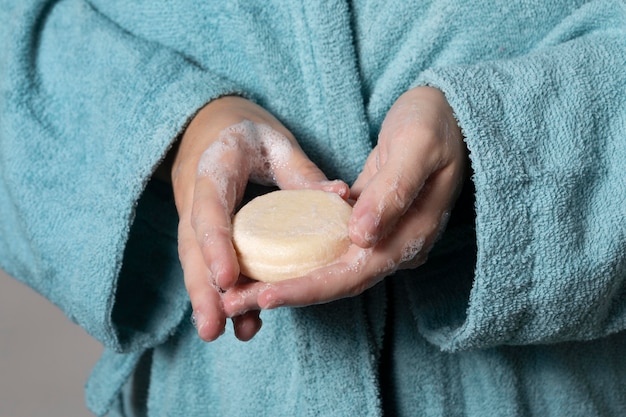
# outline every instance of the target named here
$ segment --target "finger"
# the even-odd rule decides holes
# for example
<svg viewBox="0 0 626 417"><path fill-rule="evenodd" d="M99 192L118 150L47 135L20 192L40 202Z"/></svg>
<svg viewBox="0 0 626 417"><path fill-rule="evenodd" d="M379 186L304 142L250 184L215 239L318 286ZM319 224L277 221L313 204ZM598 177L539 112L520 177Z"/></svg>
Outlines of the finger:
<svg viewBox="0 0 626 417"><path fill-rule="evenodd" d="M374 151L377 172L370 178L365 185L357 184L362 190L357 189L355 193L359 195L354 207L349 226L351 240L356 244L365 248L374 246L378 241L387 235L406 211L418 194L429 176L437 166L437 157L433 155L431 139L414 139L410 145L406 145L406 141L397 139L395 144L387 154L384 146L377 146Z"/></svg>
<svg viewBox="0 0 626 417"><path fill-rule="evenodd" d="M271 284L259 289L257 304L261 309L271 309L283 306L299 307L329 302L343 298L356 296L375 285L385 277L395 272L404 261L409 259L402 258L403 254L407 256L410 250L411 256L410 261L414 261L423 247L423 239L419 238L398 240L373 248L364 249L356 245L352 245L344 261L329 267L321 269L310 275L303 277Z"/></svg>
<svg viewBox="0 0 626 417"><path fill-rule="evenodd" d="M347 200L349 193L349 187L345 182L338 180L329 180L325 175L306 155L299 147L296 147L287 163L280 167L275 171L277 184L281 189L316 189L335 193Z"/></svg>
<svg viewBox="0 0 626 417"><path fill-rule="evenodd" d="M247 312L260 309L257 300L258 294L269 285L265 283L251 280L244 284L239 284L225 292L222 297L224 312L228 317L235 317L246 314Z"/></svg>
<svg viewBox="0 0 626 417"><path fill-rule="evenodd" d="M221 288L226 289L234 285L239 275L239 268L234 248L232 244L231 221L231 215L236 205L243 195L248 176L244 154L237 141L227 137L224 141L214 143L203 154L198 165L198 172L195 181L191 219L197 243L201 250L204 261L210 271L215 283Z"/></svg>
<svg viewBox="0 0 626 417"><path fill-rule="evenodd" d="M458 194L458 183L454 166L447 166L433 174L429 179L428 183L424 185L420 194L406 212L398 224L394 235L380 242L376 249L380 252L395 253L400 255L393 258L396 263L395 269L407 269L414 268L424 263L431 249L445 229L448 221L452 205Z"/></svg>
<svg viewBox="0 0 626 417"><path fill-rule="evenodd" d="M223 333L226 322L226 317L222 309L219 294L210 281L210 274L204 263L202 255L196 243L188 218L183 218L179 227L179 255L184 274L184 281L192 306L194 323L201 338L206 341L211 341L216 339Z"/></svg>
<svg viewBox="0 0 626 417"><path fill-rule="evenodd" d="M248 142L251 149L251 153L258 156L257 160L253 162L251 169L251 177L262 183L278 185L282 189L318 189L336 193L345 198L348 198L348 185L341 181L329 181L325 175L306 155L289 132L280 132L267 125L259 124L254 126L255 141Z"/></svg>
<svg viewBox="0 0 626 417"><path fill-rule="evenodd" d="M258 333L262 326L262 321L260 318L260 311L256 310L257 311L250 311L240 316L234 317L232 318L234 329L235 335L239 340L244 341L249 341Z"/></svg>
<svg viewBox="0 0 626 417"><path fill-rule="evenodd" d="M378 152L377 146L369 155L364 166L362 171L357 178L350 188L350 198L357 201L364 189L374 176L378 170L377 166Z"/></svg>
<svg viewBox="0 0 626 417"><path fill-rule="evenodd" d="M196 183L191 224L192 222L196 244L201 252L204 263L208 268L215 284L221 288L226 289L234 285L239 274L239 268L235 251L232 242L230 207L226 201L221 198L215 198L221 191L215 191L216 187L211 178L199 177Z"/></svg>
<svg viewBox="0 0 626 417"><path fill-rule="evenodd" d="M264 309L269 309L281 306L303 306L328 302L341 298L355 296L359 294L380 280L382 276L371 270L373 249L364 249L352 244L348 251L337 264L320 269L307 276L269 284L259 290L257 304Z"/></svg>
<svg viewBox="0 0 626 417"><path fill-rule="evenodd" d="M418 216L421 223L419 229L431 243L435 242L443 232L447 224L451 211L463 185L463 166L457 166L452 164L438 170L430 177L429 181L423 188L422 192L415 201L413 208L414 216Z"/></svg>
<svg viewBox="0 0 626 417"><path fill-rule="evenodd" d="M229 316L234 311L246 311L252 309L271 309L283 306L292 306L296 307L324 303L343 298L356 296L376 284L386 276L394 272L401 264L401 249L406 246L406 251L411 251L411 262L423 246L420 240L409 240L406 245L395 247L387 246L382 250L364 249L355 245L351 246L351 260L342 262L307 276L269 284L261 283L250 284L254 287L243 290L238 288L233 288L224 300L225 311L229 311Z"/></svg>

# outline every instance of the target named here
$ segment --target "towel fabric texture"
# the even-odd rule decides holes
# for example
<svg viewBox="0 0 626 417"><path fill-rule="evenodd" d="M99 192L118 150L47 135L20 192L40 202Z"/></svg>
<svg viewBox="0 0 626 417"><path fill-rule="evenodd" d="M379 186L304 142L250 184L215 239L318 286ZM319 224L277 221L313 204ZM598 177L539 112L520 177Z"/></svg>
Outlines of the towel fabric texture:
<svg viewBox="0 0 626 417"><path fill-rule="evenodd" d="M136 366L143 363L147 409L150 416L382 416L618 416L626 415L626 65L626 4L621 0L478 0L230 1L226 2L73 0L0 2L0 267L48 298L107 348L87 384L87 404L96 415L132 415L124 385L137 379ZM420 84L443 90L462 128L471 159L473 201L457 206L452 218L476 211L471 222L452 222L422 267L396 274L360 296L308 308L284 308L263 312L264 329L248 344L237 341L231 329L215 343L204 343L195 335L176 250L177 217L169 187L150 178L192 116L208 101L225 94L242 94L276 115L294 134L307 154L332 178L354 181L372 148L386 112L401 93Z"/></svg>

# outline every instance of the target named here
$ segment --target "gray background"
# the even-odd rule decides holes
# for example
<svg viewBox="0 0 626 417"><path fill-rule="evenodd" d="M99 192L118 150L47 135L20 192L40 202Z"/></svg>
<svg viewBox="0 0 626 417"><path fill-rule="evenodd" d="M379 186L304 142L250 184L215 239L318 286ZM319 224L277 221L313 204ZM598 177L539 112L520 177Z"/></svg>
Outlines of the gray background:
<svg viewBox="0 0 626 417"><path fill-rule="evenodd" d="M0 270L0 417L82 417L93 416L87 410L84 404L84 385L94 364L102 351L100 344L65 317L59 309L24 285L7 276L4 272Z"/></svg>

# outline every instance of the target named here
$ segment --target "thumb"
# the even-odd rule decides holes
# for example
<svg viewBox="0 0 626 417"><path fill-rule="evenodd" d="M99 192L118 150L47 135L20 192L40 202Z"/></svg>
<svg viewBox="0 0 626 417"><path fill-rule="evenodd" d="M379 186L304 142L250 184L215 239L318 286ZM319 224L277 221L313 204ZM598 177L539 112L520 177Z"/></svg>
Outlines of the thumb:
<svg viewBox="0 0 626 417"><path fill-rule="evenodd" d="M392 147L388 152L382 152L380 144L372 152L373 156L380 164L377 168L371 169L364 185L365 178L357 184L358 188L354 191L357 197L350 223L350 239L359 246L366 248L373 246L390 232L412 204L415 199L422 190L430 175L436 167L431 158L426 157L427 153L416 152L421 158L408 151L409 145Z"/></svg>
<svg viewBox="0 0 626 417"><path fill-rule="evenodd" d="M256 137L255 146L259 148L251 153L262 157L252 165L251 174L251 179L261 184L274 184L283 189L317 189L335 193L346 199L349 193L349 188L347 184L339 180L330 181L314 162L309 159L290 132L286 131L282 133L266 125L256 125Z"/></svg>

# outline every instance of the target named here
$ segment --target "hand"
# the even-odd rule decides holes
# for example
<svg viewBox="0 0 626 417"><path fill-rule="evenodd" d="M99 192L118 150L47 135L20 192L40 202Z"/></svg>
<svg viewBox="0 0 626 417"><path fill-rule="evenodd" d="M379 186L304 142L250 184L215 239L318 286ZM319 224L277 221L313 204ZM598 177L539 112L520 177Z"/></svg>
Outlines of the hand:
<svg viewBox="0 0 626 417"><path fill-rule="evenodd" d="M390 109L382 125L378 143L368 158L362 172L351 189L351 198L356 200L349 226L352 245L336 264L323 268L303 277L272 284L251 283L226 295L224 302L226 312L231 315L253 308L272 308L283 305L300 306L326 302L359 294L398 269L417 267L426 261L429 250L445 227L446 222L463 182L467 153L461 133L447 100L439 90L427 87L417 87L403 94Z"/></svg>
<svg viewBox="0 0 626 417"><path fill-rule="evenodd" d="M216 340L225 330L226 318L221 299L225 291L231 290L240 285L239 267L231 239L231 215L241 199L249 181L286 188L315 188L335 192L346 197L349 191L347 185L339 181L328 181L321 171L307 158L289 131L276 119L261 107L243 98L227 96L213 101L203 108L193 119L182 137L172 168L172 182L176 204L179 215L178 248L186 286L191 301L199 336L206 341ZM236 337L247 341L257 333L261 325L258 311L250 310L233 318Z"/></svg>

